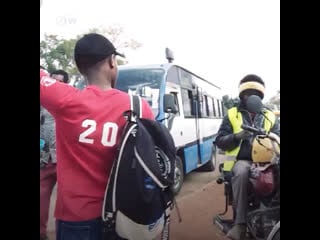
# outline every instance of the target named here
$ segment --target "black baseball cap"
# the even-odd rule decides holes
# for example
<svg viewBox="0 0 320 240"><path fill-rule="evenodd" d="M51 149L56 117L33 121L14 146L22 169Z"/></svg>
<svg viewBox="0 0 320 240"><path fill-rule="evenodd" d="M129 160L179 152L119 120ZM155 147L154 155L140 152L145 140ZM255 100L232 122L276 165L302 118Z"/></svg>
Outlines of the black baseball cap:
<svg viewBox="0 0 320 240"><path fill-rule="evenodd" d="M93 66L97 63L105 59L113 54L118 55L122 57L126 57L124 55L119 53L111 42L107 38L102 35L95 33L84 34L84 36L78 40L75 46L74 53L75 62L78 68L81 73L89 68Z"/></svg>

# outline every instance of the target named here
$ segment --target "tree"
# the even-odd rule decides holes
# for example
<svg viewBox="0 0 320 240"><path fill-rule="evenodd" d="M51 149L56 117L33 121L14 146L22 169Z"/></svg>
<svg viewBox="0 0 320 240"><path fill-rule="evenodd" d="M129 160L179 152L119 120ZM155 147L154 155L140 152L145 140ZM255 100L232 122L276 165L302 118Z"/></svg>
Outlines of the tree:
<svg viewBox="0 0 320 240"><path fill-rule="evenodd" d="M278 90L276 95L270 98L268 102L265 105L274 110L280 110L280 90Z"/></svg>
<svg viewBox="0 0 320 240"><path fill-rule="evenodd" d="M80 35L71 39L66 39L60 38L56 35L45 35L45 39L40 42L40 59L48 70L50 72L59 68L64 70L68 72L70 76L75 75L79 75L75 65L73 57L74 48L76 41L82 36ZM110 41L114 43L115 47L121 51L126 49L130 49L134 50L142 46L142 44L135 40L125 36L123 27L119 26L114 26L105 28L103 27L90 29L88 32L94 32L99 33L107 37ZM118 58L118 65L126 64L128 62L124 59Z"/></svg>
<svg viewBox="0 0 320 240"><path fill-rule="evenodd" d="M40 58L43 62L44 67L46 67L49 72L51 72L57 69L62 69L66 71L71 75L76 74L77 72L73 59L73 53L76 39L64 39L60 38L56 35L45 35L44 40L40 42Z"/></svg>
<svg viewBox="0 0 320 240"><path fill-rule="evenodd" d="M123 27L115 25L115 26L104 27L102 26L98 28L95 28L89 29L90 34L91 33L98 33L107 37L114 45L118 50L130 49L134 50L141 47L142 45L141 43L125 35Z"/></svg>
<svg viewBox="0 0 320 240"><path fill-rule="evenodd" d="M238 105L240 100L238 99L240 98L232 98L227 95L224 95L222 98L222 100L223 104L226 109L229 109L233 107Z"/></svg>
<svg viewBox="0 0 320 240"><path fill-rule="evenodd" d="M114 25L116 26L102 27L89 29L90 34L91 33L98 33L107 37L114 45L117 50L121 52L125 50L125 49L129 49L134 50L139 48L143 45L142 44L136 40L132 39L125 35L123 26ZM124 59L119 57L117 60L118 65L123 65L127 63L128 62ZM80 38L80 36L77 37Z"/></svg>
<svg viewBox="0 0 320 240"><path fill-rule="evenodd" d="M276 95L270 98L264 105L269 108L273 110L280 110L280 90L278 90ZM230 109L231 107L236 106L239 104L240 100L238 97L234 98L229 97L231 96L225 95L222 98L222 100L223 104L226 109Z"/></svg>

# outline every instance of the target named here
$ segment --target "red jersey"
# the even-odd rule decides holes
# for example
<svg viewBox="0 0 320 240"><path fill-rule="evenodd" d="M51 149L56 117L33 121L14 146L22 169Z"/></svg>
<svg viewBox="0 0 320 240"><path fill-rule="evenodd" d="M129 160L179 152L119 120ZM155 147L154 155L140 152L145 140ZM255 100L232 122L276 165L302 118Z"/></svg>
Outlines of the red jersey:
<svg viewBox="0 0 320 240"><path fill-rule="evenodd" d="M129 95L116 89L112 89L104 91L95 86L90 86L82 90L77 89L71 86L44 76L40 82L40 103L54 116L56 123L56 139L57 167L57 198L55 212L55 217L60 220L71 221L83 221L93 219L101 216L104 194L120 137L125 124L125 120L123 116L123 112L130 109L130 100ZM142 114L144 118L155 119L150 107L146 101L142 100Z"/></svg>

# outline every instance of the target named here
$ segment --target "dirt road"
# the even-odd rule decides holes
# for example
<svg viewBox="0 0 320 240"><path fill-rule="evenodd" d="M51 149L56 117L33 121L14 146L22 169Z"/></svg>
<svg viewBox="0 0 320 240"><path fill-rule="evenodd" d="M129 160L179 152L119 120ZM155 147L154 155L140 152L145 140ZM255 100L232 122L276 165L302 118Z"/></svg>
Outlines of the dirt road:
<svg viewBox="0 0 320 240"><path fill-rule="evenodd" d="M181 191L177 197L177 203L181 213L182 222L178 222L178 219L176 210L172 211L170 240L226 240L226 239L217 227L213 223L213 217L224 210L224 202L223 185L216 184L215 180L218 174L216 170L215 172L209 172L205 173L201 172L194 172L186 176L184 184ZM54 192L50 211L49 230L49 234L50 240L55 240L55 233L53 213L53 207L55 199L55 192Z"/></svg>
<svg viewBox="0 0 320 240"><path fill-rule="evenodd" d="M179 224L176 211L172 211L172 219L170 240L223 240L227 239L213 223L213 216L224 211L224 201L223 186L215 183L215 181L211 181L191 193L182 192L184 196L176 198L181 214L182 220ZM206 173L194 173L195 175L200 174L208 174ZM185 188L189 188L188 183ZM197 184L189 184L193 186Z"/></svg>

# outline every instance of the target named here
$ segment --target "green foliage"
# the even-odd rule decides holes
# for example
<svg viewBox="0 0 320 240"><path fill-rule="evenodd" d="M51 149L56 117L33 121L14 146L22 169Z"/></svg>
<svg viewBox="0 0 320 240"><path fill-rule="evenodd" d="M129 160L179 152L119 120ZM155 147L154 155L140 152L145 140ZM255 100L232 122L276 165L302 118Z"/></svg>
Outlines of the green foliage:
<svg viewBox="0 0 320 240"><path fill-rule="evenodd" d="M263 104L267 107L273 110L280 110L280 90L278 90L276 95L272 97L267 101ZM237 96L237 98L231 98L230 96L226 95L225 94L222 98L222 100L223 104L226 109L230 109L231 107L236 106L239 104L240 100Z"/></svg>
<svg viewBox="0 0 320 240"><path fill-rule="evenodd" d="M126 49L130 49L134 50L139 48L143 45L142 44L136 40L132 39L125 35L124 28L121 26L114 25L116 26L104 27L102 27L89 29L90 34L91 33L98 33L107 37L114 45L118 50Z"/></svg>
<svg viewBox="0 0 320 240"><path fill-rule="evenodd" d="M269 100L265 105L274 110L280 110L280 91L281 90L277 91L277 94L269 99Z"/></svg>
<svg viewBox="0 0 320 240"><path fill-rule="evenodd" d="M239 98L232 98L227 95L224 95L222 98L223 106L227 109L229 109L233 107L238 105L240 100Z"/></svg>
<svg viewBox="0 0 320 240"><path fill-rule="evenodd" d="M44 39L40 43L40 59L44 67L46 67L49 72L51 72L58 69L62 69L68 72L70 76L79 75L74 62L73 54L76 41L83 35L79 35L74 38L70 39L65 39L61 38L56 35L45 35ZM107 37L114 44L116 48L122 50L126 49L130 49L134 50L142 46L139 42L133 39L129 38L124 35L124 29L120 26L114 26L105 28L103 27L90 29L88 32L94 32L99 33ZM117 60L119 65L122 65L127 63L126 59L118 58Z"/></svg>
<svg viewBox="0 0 320 240"><path fill-rule="evenodd" d="M40 58L44 63L44 67L46 67L49 72L51 72L57 69L62 69L66 71L71 75L76 74L77 72L73 59L73 53L76 39L64 39L60 38L56 35L45 35L44 40L40 42Z"/></svg>

